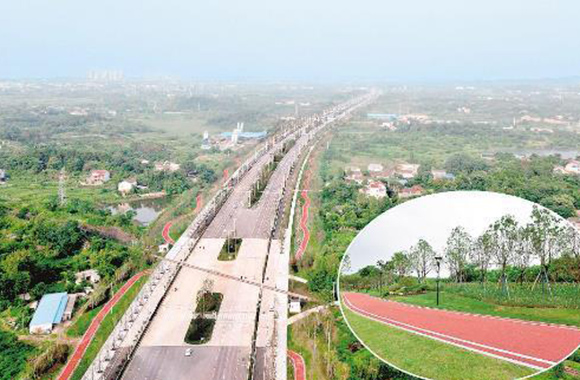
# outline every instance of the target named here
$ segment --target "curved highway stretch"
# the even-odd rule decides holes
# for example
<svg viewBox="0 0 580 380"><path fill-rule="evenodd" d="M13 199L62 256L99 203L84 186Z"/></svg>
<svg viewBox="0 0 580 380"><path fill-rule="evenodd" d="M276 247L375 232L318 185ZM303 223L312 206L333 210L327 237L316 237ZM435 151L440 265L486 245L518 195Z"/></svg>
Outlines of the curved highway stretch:
<svg viewBox="0 0 580 380"><path fill-rule="evenodd" d="M346 292L341 294L344 305L352 311L358 314L393 327L482 354L539 370L547 369L569 356L580 344L580 329L574 327L536 322L442 310L416 306L392 301L386 301L366 294Z"/></svg>

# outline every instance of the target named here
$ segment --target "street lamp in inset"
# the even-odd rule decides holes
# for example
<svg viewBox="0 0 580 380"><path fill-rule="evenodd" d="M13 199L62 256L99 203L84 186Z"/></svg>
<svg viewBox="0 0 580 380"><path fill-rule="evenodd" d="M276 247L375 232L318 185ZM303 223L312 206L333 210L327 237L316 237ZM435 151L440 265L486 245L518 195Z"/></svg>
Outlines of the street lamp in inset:
<svg viewBox="0 0 580 380"><path fill-rule="evenodd" d="M436 256L435 259L436 264L437 268L437 272L436 291L436 303L437 307L439 304L439 300L440 286L439 287L440 279L440 270L441 262L443 259L443 257L441 256Z"/></svg>

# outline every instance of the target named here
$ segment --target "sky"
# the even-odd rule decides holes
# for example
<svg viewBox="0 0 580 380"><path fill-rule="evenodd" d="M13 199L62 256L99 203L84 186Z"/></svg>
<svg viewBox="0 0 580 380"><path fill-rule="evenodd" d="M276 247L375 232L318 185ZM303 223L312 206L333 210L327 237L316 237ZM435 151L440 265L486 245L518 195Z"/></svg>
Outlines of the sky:
<svg viewBox="0 0 580 380"><path fill-rule="evenodd" d="M218 80L357 81L466 81L571 77L580 75L580 2L576 0L496 0L476 1L454 0L295 0L289 1L241 0L0 0L0 78L84 77L92 69L122 69L126 77L170 76L183 79Z"/></svg>
<svg viewBox="0 0 580 380"><path fill-rule="evenodd" d="M468 191L440 193L411 200L385 212L370 223L359 233L348 248L347 253L351 259L351 269L347 273L353 273L368 265L374 265L379 260L390 260L395 252L408 249L422 239L426 240L435 249L436 253L443 256L444 248L452 229L460 225L473 237L477 237L486 230L488 226L505 215L513 215L521 226L529 223L534 203L514 196L490 192ZM441 266L441 277L449 277L449 270L446 265ZM433 271L427 276L435 277L437 272Z"/></svg>

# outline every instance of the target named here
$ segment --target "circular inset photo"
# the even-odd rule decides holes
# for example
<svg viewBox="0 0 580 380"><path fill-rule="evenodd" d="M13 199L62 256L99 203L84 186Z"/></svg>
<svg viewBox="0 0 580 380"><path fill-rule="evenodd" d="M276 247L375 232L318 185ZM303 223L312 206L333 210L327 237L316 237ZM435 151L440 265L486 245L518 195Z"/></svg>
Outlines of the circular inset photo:
<svg viewBox="0 0 580 380"><path fill-rule="evenodd" d="M341 310L350 328L359 340L375 355L393 367L416 377L437 380L504 380L530 377L554 367L575 352L580 347L580 235L571 224L548 209L517 197L487 192L459 191L430 195L406 202L382 214L362 230L350 245L342 261L338 283Z"/></svg>

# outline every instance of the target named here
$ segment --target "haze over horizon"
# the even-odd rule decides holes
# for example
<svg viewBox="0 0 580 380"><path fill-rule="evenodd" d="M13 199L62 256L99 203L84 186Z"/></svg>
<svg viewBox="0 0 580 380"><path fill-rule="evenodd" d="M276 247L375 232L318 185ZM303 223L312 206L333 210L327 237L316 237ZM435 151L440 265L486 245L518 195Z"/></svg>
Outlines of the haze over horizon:
<svg viewBox="0 0 580 380"><path fill-rule="evenodd" d="M122 70L126 77L172 76L187 79L215 80L396 81L465 81L578 77L580 64L580 25L576 18L580 13L580 3L570 0L547 1L495 0L475 3L456 0L415 0L404 2L365 0L355 2L322 0L316 1L271 2L264 0L235 1L231 0L197 3L183 0L103 1L89 3L70 0L26 0L18 2L0 2L0 50L4 53L0 62L0 79L68 77L85 77L88 71L98 69Z"/></svg>

